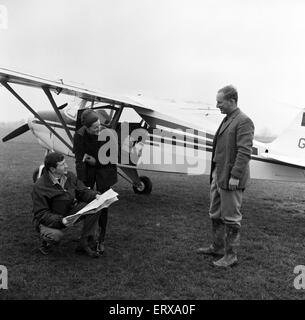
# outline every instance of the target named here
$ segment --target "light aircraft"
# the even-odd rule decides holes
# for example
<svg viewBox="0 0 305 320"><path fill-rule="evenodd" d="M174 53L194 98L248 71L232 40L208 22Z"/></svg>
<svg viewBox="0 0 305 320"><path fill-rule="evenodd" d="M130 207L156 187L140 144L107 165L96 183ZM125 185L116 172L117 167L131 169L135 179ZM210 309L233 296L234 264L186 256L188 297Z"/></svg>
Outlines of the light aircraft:
<svg viewBox="0 0 305 320"><path fill-rule="evenodd" d="M194 117L184 108L170 108L162 103L158 104L154 101L141 101L140 97L134 99L105 94L84 88L66 84L62 81L53 81L18 72L0 68L0 83L25 107L34 115L26 123L3 138L3 142L10 140L27 131L31 130L41 146L48 151L57 151L73 158L73 135L80 126L80 113L87 108L93 108L99 115L104 127L117 134L116 138L119 146L119 150L116 162L121 176L131 183L135 192L139 194L149 194L152 189L151 180L146 176L138 176L138 170L191 174L209 174L213 139L217 127L212 125L203 115ZM277 139L270 143L264 143L254 140L250 164L251 178L260 179L305 182L305 112L302 110L287 129L280 134ZM18 85L30 87L42 90L47 97L52 107L52 111L36 112L17 92L12 86ZM79 101L78 106L73 106L67 103L58 106L54 98L54 94L78 97ZM42 174L43 165L32 174L34 181Z"/></svg>

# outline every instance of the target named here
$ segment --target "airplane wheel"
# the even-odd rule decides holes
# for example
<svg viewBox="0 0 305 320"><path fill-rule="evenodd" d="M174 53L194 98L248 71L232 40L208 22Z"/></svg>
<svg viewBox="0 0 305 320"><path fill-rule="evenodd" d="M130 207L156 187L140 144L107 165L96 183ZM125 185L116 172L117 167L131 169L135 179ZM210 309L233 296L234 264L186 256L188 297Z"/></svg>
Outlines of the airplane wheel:
<svg viewBox="0 0 305 320"><path fill-rule="evenodd" d="M136 194L150 194L152 190L152 184L151 180L147 177L146 176L142 176L140 177L139 177L141 181L141 186L133 186L133 189Z"/></svg>

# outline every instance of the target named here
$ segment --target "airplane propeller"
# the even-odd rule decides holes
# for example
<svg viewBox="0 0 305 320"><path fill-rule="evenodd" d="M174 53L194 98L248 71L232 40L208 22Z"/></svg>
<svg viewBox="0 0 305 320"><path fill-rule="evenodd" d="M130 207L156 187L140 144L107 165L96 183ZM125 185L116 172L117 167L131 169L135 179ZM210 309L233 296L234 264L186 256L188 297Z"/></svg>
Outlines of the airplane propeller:
<svg viewBox="0 0 305 320"><path fill-rule="evenodd" d="M3 142L5 142L14 138L30 130L29 126L27 125L29 124L25 124L23 125L11 132L2 139Z"/></svg>
<svg viewBox="0 0 305 320"><path fill-rule="evenodd" d="M23 125L11 132L2 139L3 142L5 142L15 138L20 135L30 130L30 129L28 125L29 124L25 124ZM61 110L65 108L68 104L69 103L66 103L58 107L58 110Z"/></svg>

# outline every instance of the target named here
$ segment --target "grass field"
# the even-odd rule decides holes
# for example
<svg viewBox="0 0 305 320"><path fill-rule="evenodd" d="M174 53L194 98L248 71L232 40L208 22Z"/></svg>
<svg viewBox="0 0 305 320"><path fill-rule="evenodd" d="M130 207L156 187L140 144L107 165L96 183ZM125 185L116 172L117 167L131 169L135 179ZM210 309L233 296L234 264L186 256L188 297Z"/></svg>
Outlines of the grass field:
<svg viewBox="0 0 305 320"><path fill-rule="evenodd" d="M296 290L293 285L293 281L296 276L293 272L295 265L305 264L305 205L304 186L300 184L273 182L253 180L244 197L243 210L244 215L239 260L239 264L228 270L217 270L212 265L213 258L195 255L196 248L210 242L210 222L208 218L209 192L209 185L207 176L188 177L179 175L144 173L152 178L154 192L149 196L140 196L135 194L129 184L121 179L114 189L119 193L119 201L110 208L107 238L107 252L99 259L91 259L74 254L74 250L81 226L70 229L59 248L51 256L41 256L37 250L39 241L32 227L31 201L30 194L32 186L32 172L42 161L44 153L29 132L27 134L7 143L0 143L0 177L1 181L0 204L0 265L5 265L8 270L8 290L0 290L0 299L267 299L305 299L305 290ZM69 161L70 166L74 170L74 161ZM1 130L0 135L2 138L5 130Z"/></svg>

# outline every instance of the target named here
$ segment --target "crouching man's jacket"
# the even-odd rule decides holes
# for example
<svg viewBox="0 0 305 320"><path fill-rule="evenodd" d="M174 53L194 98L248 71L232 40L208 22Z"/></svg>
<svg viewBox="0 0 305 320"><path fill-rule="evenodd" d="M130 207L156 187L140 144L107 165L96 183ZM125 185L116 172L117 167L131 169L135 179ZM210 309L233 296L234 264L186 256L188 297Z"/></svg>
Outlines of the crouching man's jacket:
<svg viewBox="0 0 305 320"><path fill-rule="evenodd" d="M33 188L32 195L33 205L34 223L36 227L40 224L53 228L62 229L66 226L62 222L63 217L64 217L77 212L81 207L95 199L97 192L89 189L79 180L76 177L72 172L68 172L66 181L63 188L59 183L54 183L46 170L43 175L38 179Z"/></svg>

